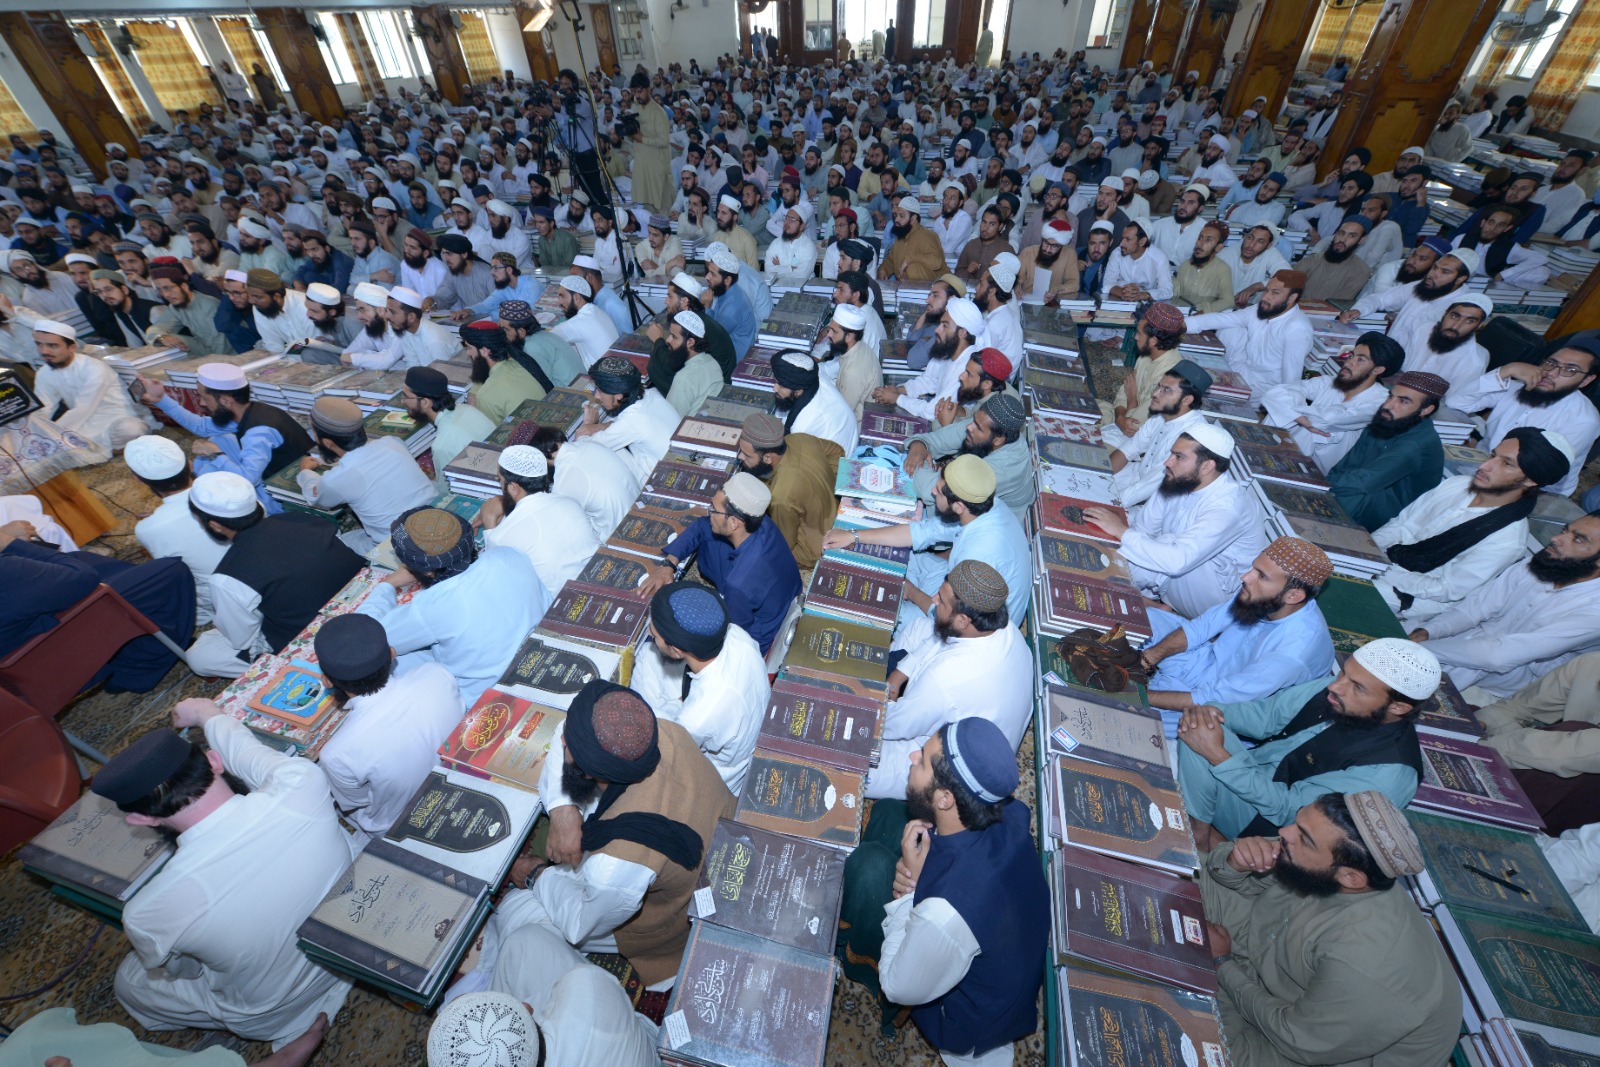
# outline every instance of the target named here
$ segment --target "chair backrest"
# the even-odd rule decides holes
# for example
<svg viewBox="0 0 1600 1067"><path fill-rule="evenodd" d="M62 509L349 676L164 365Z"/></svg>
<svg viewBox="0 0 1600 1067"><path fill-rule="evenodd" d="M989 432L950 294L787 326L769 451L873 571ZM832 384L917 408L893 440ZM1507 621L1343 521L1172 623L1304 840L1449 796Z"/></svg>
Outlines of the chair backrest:
<svg viewBox="0 0 1600 1067"><path fill-rule="evenodd" d="M33 638L0 661L0 685L45 715L56 716L125 643L142 635L157 633L158 628L112 588L102 583L84 599L57 615L59 625Z"/></svg>
<svg viewBox="0 0 1600 1067"><path fill-rule="evenodd" d="M78 798L81 785L80 765L58 723L4 690L0 690L0 853L6 852L35 836Z"/></svg>

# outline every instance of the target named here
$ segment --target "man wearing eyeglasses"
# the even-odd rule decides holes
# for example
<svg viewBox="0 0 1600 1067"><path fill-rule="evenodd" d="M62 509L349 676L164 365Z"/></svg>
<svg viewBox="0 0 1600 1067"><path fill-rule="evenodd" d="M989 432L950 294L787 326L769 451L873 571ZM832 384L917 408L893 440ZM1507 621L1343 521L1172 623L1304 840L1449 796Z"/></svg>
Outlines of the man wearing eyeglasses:
<svg viewBox="0 0 1600 1067"><path fill-rule="evenodd" d="M1558 432L1569 441L1577 458L1564 478L1549 487L1550 492L1569 496L1576 488L1579 473L1600 432L1600 413L1582 391L1594 382L1600 369L1600 337L1581 336L1573 338L1539 364L1509 363L1483 375L1472 387L1450 394L1451 406L1466 412L1489 410L1480 447L1492 450L1517 426L1530 426Z"/></svg>

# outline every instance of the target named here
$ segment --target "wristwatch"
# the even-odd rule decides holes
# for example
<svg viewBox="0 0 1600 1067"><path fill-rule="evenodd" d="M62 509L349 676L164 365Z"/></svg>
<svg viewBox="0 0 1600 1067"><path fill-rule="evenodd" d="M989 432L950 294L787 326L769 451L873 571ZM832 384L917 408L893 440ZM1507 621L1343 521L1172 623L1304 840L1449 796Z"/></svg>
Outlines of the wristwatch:
<svg viewBox="0 0 1600 1067"><path fill-rule="evenodd" d="M1215 956L1213 956L1213 965L1219 967L1224 963L1233 959L1233 954L1230 952Z"/></svg>
<svg viewBox="0 0 1600 1067"><path fill-rule="evenodd" d="M540 863L524 878L523 889L528 890L532 890L538 878L549 865L548 863Z"/></svg>

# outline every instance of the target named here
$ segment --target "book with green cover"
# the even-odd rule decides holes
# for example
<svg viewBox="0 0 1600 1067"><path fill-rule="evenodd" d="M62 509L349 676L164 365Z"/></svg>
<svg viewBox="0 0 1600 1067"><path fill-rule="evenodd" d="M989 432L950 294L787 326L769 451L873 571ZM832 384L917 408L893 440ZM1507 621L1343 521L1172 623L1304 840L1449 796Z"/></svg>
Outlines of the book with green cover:
<svg viewBox="0 0 1600 1067"><path fill-rule="evenodd" d="M803 615L798 622L785 665L856 677L881 682L887 678L890 631L813 615Z"/></svg>
<svg viewBox="0 0 1600 1067"><path fill-rule="evenodd" d="M1369 581L1336 574L1327 581L1316 601L1327 623L1337 651L1351 653L1371 640L1383 637L1405 638L1407 632Z"/></svg>
<svg viewBox="0 0 1600 1067"><path fill-rule="evenodd" d="M1546 859L1533 834L1412 810L1406 812L1421 845L1428 869L1417 881L1430 903L1469 907L1498 915L1540 922L1550 926L1588 932L1587 923Z"/></svg>

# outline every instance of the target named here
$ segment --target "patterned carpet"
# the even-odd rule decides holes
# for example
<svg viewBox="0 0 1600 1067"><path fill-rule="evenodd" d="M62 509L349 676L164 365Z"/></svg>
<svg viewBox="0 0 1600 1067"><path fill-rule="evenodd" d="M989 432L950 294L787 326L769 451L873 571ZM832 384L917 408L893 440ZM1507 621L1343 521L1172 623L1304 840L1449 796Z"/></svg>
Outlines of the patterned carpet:
<svg viewBox="0 0 1600 1067"><path fill-rule="evenodd" d="M129 949L121 933L51 895L43 883L26 874L12 855L0 860L0 1023L12 1028L48 1007L76 1007L80 1022L112 1021L130 1027L142 1040L193 1050L221 1042L253 1062L271 1051L267 1046L199 1031L152 1034L142 1031L125 1013L113 995L114 972ZM358 985L341 1009L313 1063L333 1067L419 1067L425 1063L426 1036L432 1017L411 1011ZM190 696L209 696L223 688L219 682L197 678L180 665L152 693L111 695L98 691L81 698L60 717L63 727L104 752L115 753L148 729L164 723L173 703ZM936 1067L943 1061L910 1024L887 1041L881 1034L879 1007L862 986L841 978L835 992L826 1067ZM119 460L79 472L87 485L102 496L119 522L115 529L86 547L89 551L133 560L144 558L131 532L136 521L154 509L157 500L129 475ZM1019 753L1023 800L1033 805L1033 753L1031 730ZM1017 1046L1017 1067L1035 1067L1043 1062L1043 1030Z"/></svg>

